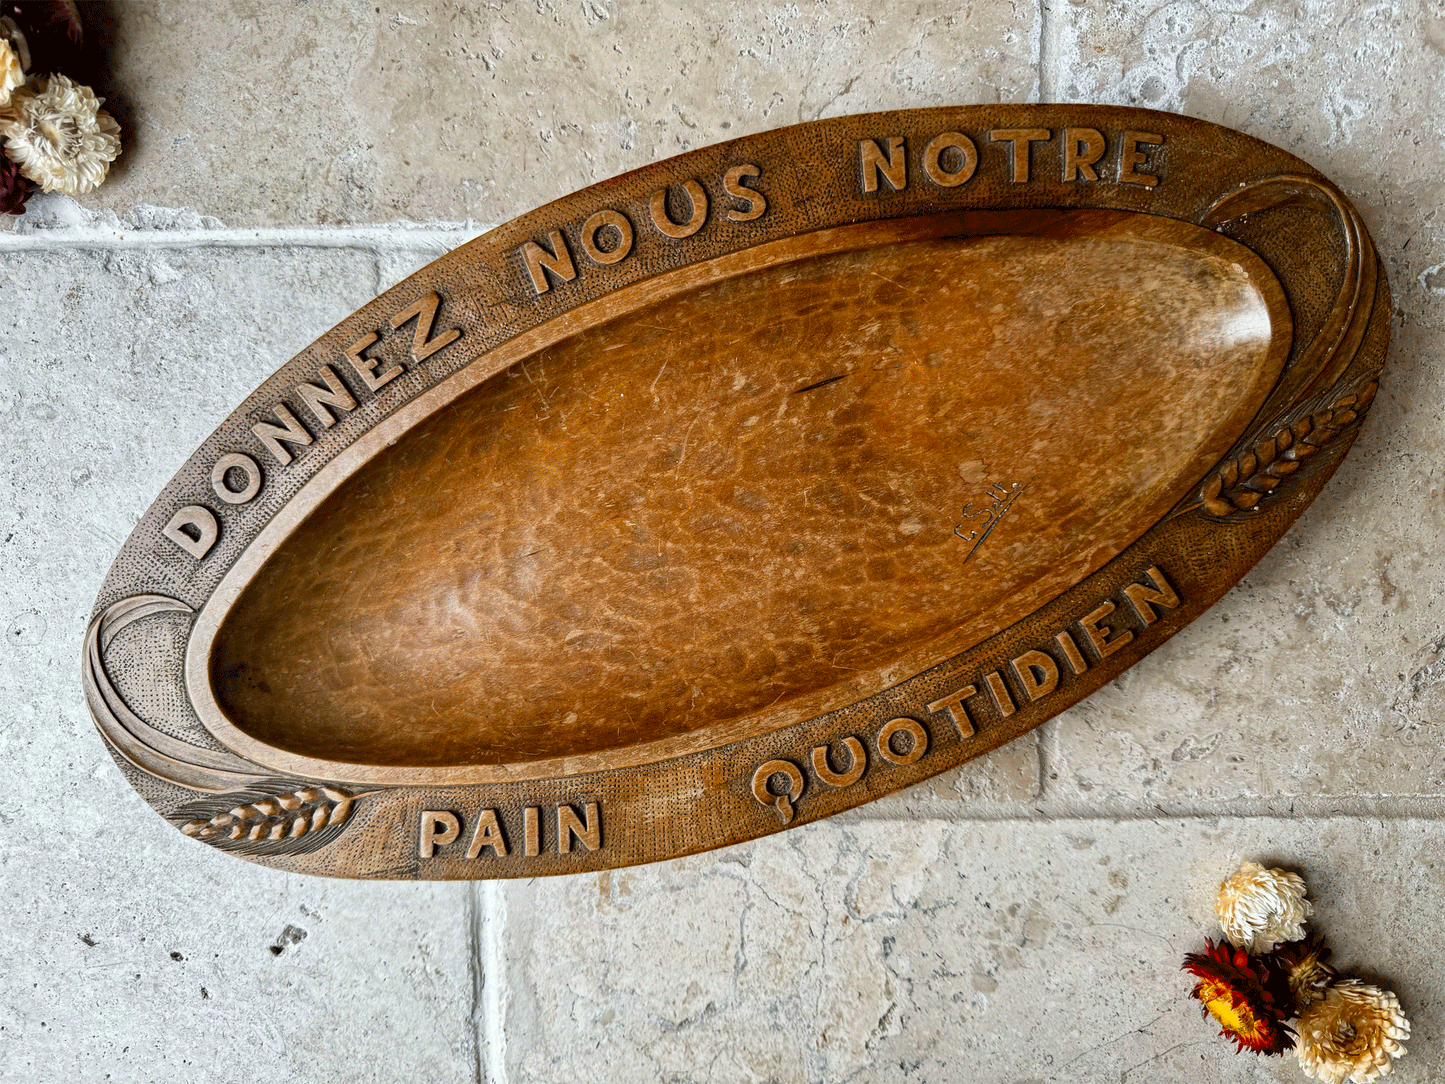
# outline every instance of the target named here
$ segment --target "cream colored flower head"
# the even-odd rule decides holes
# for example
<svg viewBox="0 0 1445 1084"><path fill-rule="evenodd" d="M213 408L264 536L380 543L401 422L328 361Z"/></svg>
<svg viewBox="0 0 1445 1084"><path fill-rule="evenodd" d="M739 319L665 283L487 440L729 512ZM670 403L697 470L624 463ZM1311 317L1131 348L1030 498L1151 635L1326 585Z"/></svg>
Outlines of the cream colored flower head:
<svg viewBox="0 0 1445 1084"><path fill-rule="evenodd" d="M14 91L0 118L0 133L5 139L5 153L17 165L21 173L47 192L57 191L73 196L92 190L104 180L111 162L120 154L119 125L99 107L101 102L88 87L77 85L59 73L48 78L39 78Z"/></svg>
<svg viewBox="0 0 1445 1084"><path fill-rule="evenodd" d="M1347 1079L1364 1084L1392 1071L1392 1059L1407 1053L1402 1041L1410 1037L1410 1026L1394 994L1355 980L1343 980L1328 989L1323 1000L1313 1002L1304 1009L1298 1021L1297 1057L1304 1072L1325 1084L1342 1084Z"/></svg>
<svg viewBox="0 0 1445 1084"><path fill-rule="evenodd" d="M1313 906L1306 898L1306 883L1296 874L1279 869L1265 869L1257 863L1246 861L1234 875L1221 884L1216 904L1216 912L1224 933L1232 945L1252 954L1270 952L1276 943L1298 940L1304 936L1304 922L1313 912Z"/></svg>
<svg viewBox="0 0 1445 1084"><path fill-rule="evenodd" d="M0 108L6 107L14 90L23 84L25 80L20 58L7 39L0 37Z"/></svg>

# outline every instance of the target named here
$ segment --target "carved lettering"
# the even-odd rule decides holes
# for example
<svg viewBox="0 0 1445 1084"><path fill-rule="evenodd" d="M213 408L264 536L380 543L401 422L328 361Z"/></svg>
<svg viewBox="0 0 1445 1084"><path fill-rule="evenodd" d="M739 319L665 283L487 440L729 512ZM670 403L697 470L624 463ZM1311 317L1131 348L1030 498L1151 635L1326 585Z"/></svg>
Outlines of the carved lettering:
<svg viewBox="0 0 1445 1084"><path fill-rule="evenodd" d="M214 514L207 508L197 505L189 505L179 509L162 529L162 535L198 560L204 559L219 537L219 524Z"/></svg>
<svg viewBox="0 0 1445 1084"><path fill-rule="evenodd" d="M390 318L391 328L399 330L404 324L413 319L417 320L412 349L413 358L419 363L462 337L461 328L452 328L434 337L432 333L441 299L437 293L431 292Z"/></svg>
<svg viewBox="0 0 1445 1084"><path fill-rule="evenodd" d="M691 204L691 215L685 223L674 223L667 213L667 188L659 189L650 198L650 217L655 228L666 237L677 239L690 237L701 229L706 220L708 209L708 200L705 190L696 180L689 180L682 186Z"/></svg>
<svg viewBox="0 0 1445 1084"><path fill-rule="evenodd" d="M302 446L309 446L314 439L283 403L277 403L272 412L281 425L264 422L255 423L250 429L264 447L283 466L292 462L293 456L290 450L283 446L282 442Z"/></svg>
<svg viewBox="0 0 1445 1084"><path fill-rule="evenodd" d="M990 693L998 710L1002 716L1007 717L1013 714L1016 709L1013 701L1001 674L997 671L990 671L985 676L985 680Z"/></svg>
<svg viewBox="0 0 1445 1084"><path fill-rule="evenodd" d="M465 856L469 859L478 858L482 850L490 848L496 858L505 858L509 854L504 833L495 809L483 809L480 814Z"/></svg>
<svg viewBox="0 0 1445 1084"><path fill-rule="evenodd" d="M1030 701L1036 701L1056 689L1059 682L1059 670L1056 662L1048 653L1041 650L1032 650L1012 660L1011 665L1020 684Z"/></svg>
<svg viewBox="0 0 1445 1084"><path fill-rule="evenodd" d="M728 196L746 201L748 205L748 210L729 209L726 216L729 221L738 222L755 220L764 214L768 206L765 196L757 190L743 185L743 179L748 177L757 178L761 176L761 168L750 163L729 168L724 175L724 191Z"/></svg>
<svg viewBox="0 0 1445 1084"><path fill-rule="evenodd" d="M403 373L403 369L398 363L380 374L375 370L384 363L383 359L364 358L363 352L378 341L379 333L371 332L356 341L344 352L347 360L368 389L374 392Z"/></svg>
<svg viewBox="0 0 1445 1084"><path fill-rule="evenodd" d="M245 504L252 500L260 490L263 478L260 468L251 457L238 453L230 453L219 458L213 466L210 478L213 490L222 501L235 505ZM228 477L233 470L243 473L246 479L244 485L238 490L231 489L228 483Z"/></svg>
<svg viewBox="0 0 1445 1084"><path fill-rule="evenodd" d="M630 253L633 243L633 231L630 221L623 215L615 210L605 209L592 214L583 224L581 238L583 249L593 262L604 266L618 263ZM602 249L597 243L598 234L605 229L616 233L617 239L615 246L607 250Z"/></svg>
<svg viewBox="0 0 1445 1084"><path fill-rule="evenodd" d="M557 837L558 851L562 854L570 854L572 839L576 839L589 851L596 851L600 845L601 821L599 806L595 801L584 804L584 813L581 818L570 804L558 805L556 812Z"/></svg>
<svg viewBox="0 0 1445 1084"><path fill-rule="evenodd" d="M1105 140L1101 132L1092 128L1066 128L1063 133L1064 147L1062 181L1069 182L1081 178L1088 181L1095 181L1099 179L1094 166L1104 155L1106 148Z"/></svg>
<svg viewBox="0 0 1445 1084"><path fill-rule="evenodd" d="M453 812L442 810L425 810L421 813L419 840L419 857L424 858L433 858L435 847L448 845L457 838L460 832L460 823L458 818Z"/></svg>
<svg viewBox="0 0 1445 1084"><path fill-rule="evenodd" d="M1116 605L1111 601L1105 601L1078 622L1092 648L1101 660L1112 654L1130 642L1135 636L1131 630L1121 630L1116 636L1112 627L1099 623L1115 611Z"/></svg>
<svg viewBox="0 0 1445 1084"><path fill-rule="evenodd" d="M907 170L904 139L896 136L887 138L888 149L886 154L873 139L860 140L859 145L862 190L866 193L878 192L880 175L893 191L903 191L907 182Z"/></svg>
<svg viewBox="0 0 1445 1084"><path fill-rule="evenodd" d="M325 429L335 425L337 419L328 408L333 407L348 412L356 407L356 400L330 366L323 364L317 369L317 377L326 383L324 388L314 384L304 382L295 389L307 407Z"/></svg>
<svg viewBox="0 0 1445 1084"><path fill-rule="evenodd" d="M529 857L534 857L540 855L541 843L540 818L540 807L529 807L524 808L524 854Z"/></svg>
<svg viewBox="0 0 1445 1084"><path fill-rule="evenodd" d="M751 783L753 796L762 805L776 807L784 824L790 823L794 816L794 804L802 794L804 787L804 778L800 769L790 761L775 758L760 765L753 774ZM785 779L785 790L781 793L775 793L771 788L774 778Z"/></svg>
<svg viewBox="0 0 1445 1084"><path fill-rule="evenodd" d="M1159 183L1159 178L1153 175L1139 172L1136 167L1148 164L1147 154L1138 149L1140 145L1158 146L1164 144L1164 136L1152 133L1135 131L1125 131L1122 136L1119 175L1119 182L1154 187Z"/></svg>
<svg viewBox="0 0 1445 1084"><path fill-rule="evenodd" d="M1066 630L1056 634L1055 639L1075 675L1082 674L1088 669L1088 665L1071 634Z"/></svg>
<svg viewBox="0 0 1445 1084"><path fill-rule="evenodd" d="M1155 605L1164 609L1174 609L1180 605L1181 600L1160 569L1156 566L1152 566L1144 571L1154 585L1152 589L1141 583L1133 583L1125 586L1124 592L1130 603L1146 626L1153 624L1158 619L1159 613Z"/></svg>
<svg viewBox="0 0 1445 1084"><path fill-rule="evenodd" d="M1030 143L1045 141L1050 138L1050 130L1042 128L1028 129L1000 129L990 130L989 139L996 142L1009 142L1012 146L1012 180L1016 183L1028 182L1030 174Z"/></svg>
<svg viewBox="0 0 1445 1084"><path fill-rule="evenodd" d="M841 741L850 758L848 767L841 772L835 772L829 763L829 747L825 745L814 747L811 752L811 762L815 773L822 782L831 787L840 788L853 784L861 778L866 768L866 753L863 746L856 737L848 736Z"/></svg>
<svg viewBox="0 0 1445 1084"><path fill-rule="evenodd" d="M976 146L968 136L954 131L948 131L937 136L926 145L923 155L924 172L933 183L943 187L957 187L969 180L976 171L978 158ZM957 169L950 171L944 167L942 156L949 148L959 152L959 164Z"/></svg>
<svg viewBox="0 0 1445 1084"><path fill-rule="evenodd" d="M975 685L970 684L961 689L927 705L927 709L931 714L946 710L952 723L958 731L960 739L970 737L977 733L963 702L976 695L978 691Z"/></svg>
<svg viewBox="0 0 1445 1084"><path fill-rule="evenodd" d="M876 744L879 755L894 765L906 765L914 763L922 757L928 748L928 734L921 724L909 717L897 717L884 724L877 737ZM894 738L904 733L911 739L908 748L900 753L894 745Z"/></svg>
<svg viewBox="0 0 1445 1084"><path fill-rule="evenodd" d="M553 230L548 234L549 249L536 242L528 241L519 248L536 294L540 295L548 291L552 285L546 274L553 274L561 283L569 282L576 277L576 270L563 235L559 230Z"/></svg>

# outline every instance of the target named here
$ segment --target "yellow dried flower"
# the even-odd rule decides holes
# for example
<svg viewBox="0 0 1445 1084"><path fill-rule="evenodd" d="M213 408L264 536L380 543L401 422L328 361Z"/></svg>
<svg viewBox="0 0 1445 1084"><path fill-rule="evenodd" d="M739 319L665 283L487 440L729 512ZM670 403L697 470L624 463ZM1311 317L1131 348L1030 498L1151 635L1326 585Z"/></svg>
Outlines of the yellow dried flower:
<svg viewBox="0 0 1445 1084"><path fill-rule="evenodd" d="M1407 1053L1401 1041L1410 1037L1410 1024L1402 1012L1396 995L1353 979L1346 979L1329 988L1322 1000L1314 1001L1303 1010L1298 1023L1297 1055L1301 1067L1307 1074L1327 1084L1342 1084L1347 1077L1359 1084L1364 1084L1392 1071L1392 1058Z"/></svg>
<svg viewBox="0 0 1445 1084"><path fill-rule="evenodd" d="M10 99L13 91L24 83L25 78L20 59L15 50L6 38L0 37L0 108L6 106Z"/></svg>
<svg viewBox="0 0 1445 1084"><path fill-rule="evenodd" d="M1299 875L1279 869L1265 869L1259 863L1245 862L1235 874L1221 884L1216 904L1216 912L1223 930L1231 944L1250 953L1270 952L1276 943L1297 940L1304 936L1304 922L1313 912L1312 904L1305 898L1306 885Z"/></svg>
<svg viewBox="0 0 1445 1084"><path fill-rule="evenodd" d="M6 139L5 152L26 177L40 185L46 192L57 191L74 196L92 190L104 180L110 163L120 152L119 125L99 107L101 102L88 87L76 85L66 77L58 74L37 79L14 91L0 118L0 134Z"/></svg>

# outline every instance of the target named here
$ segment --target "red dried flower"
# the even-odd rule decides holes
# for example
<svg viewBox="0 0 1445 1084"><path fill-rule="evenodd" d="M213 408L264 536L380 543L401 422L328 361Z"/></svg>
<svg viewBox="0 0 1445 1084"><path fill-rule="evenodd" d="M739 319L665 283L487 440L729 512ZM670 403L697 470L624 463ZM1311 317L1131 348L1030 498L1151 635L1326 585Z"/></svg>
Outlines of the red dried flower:
<svg viewBox="0 0 1445 1084"><path fill-rule="evenodd" d="M18 165L0 153L0 214L13 215L23 214L25 203L35 186L20 174Z"/></svg>
<svg viewBox="0 0 1445 1084"><path fill-rule="evenodd" d="M1259 1054L1276 1055L1293 1048L1294 1034L1283 1022L1289 1011L1276 990L1280 981L1264 958L1251 958L1242 950L1234 950L1222 942L1218 946L1206 938L1206 952L1187 954L1182 969L1200 979L1189 995L1200 1000L1204 1013L1221 1025L1221 1035L1234 1040L1240 1053L1247 1049Z"/></svg>

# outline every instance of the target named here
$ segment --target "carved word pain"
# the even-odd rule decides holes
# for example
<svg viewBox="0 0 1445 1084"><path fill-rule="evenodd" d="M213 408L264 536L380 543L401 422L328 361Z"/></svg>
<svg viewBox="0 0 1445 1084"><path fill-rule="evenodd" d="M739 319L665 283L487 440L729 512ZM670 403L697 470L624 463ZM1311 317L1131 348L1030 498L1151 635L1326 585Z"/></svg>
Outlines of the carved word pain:
<svg viewBox="0 0 1445 1084"><path fill-rule="evenodd" d="M425 859L436 857L439 848L446 848L466 838L466 850L455 852L467 859L486 857L506 858L514 852L518 838L515 824L508 830L496 809L483 808L469 824L462 815L450 810L423 810L420 817L418 855ZM549 850L565 856L574 853L574 845L586 851L597 851L602 845L602 820L600 802L587 802L579 809L569 804L561 804L545 815L542 806L528 806L521 810L521 855L535 857Z"/></svg>
<svg viewBox="0 0 1445 1084"><path fill-rule="evenodd" d="M366 354L388 334L398 333L406 324L415 322L409 339L412 363L420 364L463 337L460 328L437 328L437 318L442 299L433 291L390 316L388 329L373 330L358 338L335 362L319 365L313 380L300 382L289 397L270 407L270 418L251 425L251 431L260 451L280 469L288 468L295 458L295 450L312 446L317 432L335 427L339 413L347 413L405 372L402 362L389 364ZM220 456L211 467L210 485L223 507L249 504L260 494L267 476L255 457L234 450ZM218 540L221 528L216 513L204 505L190 505L180 508L162 530L163 535L197 560L204 559Z"/></svg>
<svg viewBox="0 0 1445 1084"><path fill-rule="evenodd" d="M1013 657L1008 666L983 672L926 705L926 713L951 723L961 743L976 734L975 720L989 713L1001 719L1014 715L1021 705L1037 703L1059 690L1066 673L1076 678L1123 648L1154 626L1163 612L1181 606L1181 597L1158 566L1148 567L1136 581L1125 584L1118 599L1104 601L1054 634L1052 640ZM836 790L858 784L870 767L864 742L854 735L835 743L843 748L836 756L832 745L815 745L803 759L811 774L792 759L771 759L758 766L750 778L751 794L761 806L775 808L785 825L793 820L798 802L810 785ZM922 721L907 715L888 720L872 737L871 748L887 764L903 766L918 762L930 749L930 736Z"/></svg>
<svg viewBox="0 0 1445 1084"><path fill-rule="evenodd" d="M1109 136L1092 127L1070 127L1056 132L1046 128L993 129L981 136L985 148L997 147L1005 156L998 161L1008 169L1012 183L1028 183L1036 170L1050 164L1064 183L1109 181L1151 188L1159 184L1159 176L1146 170L1150 168L1148 150L1165 144L1163 135L1139 131L1127 131ZM912 155L904 136L863 139L858 144L859 182L864 193L902 192L910 182L910 158L915 178L920 171L931 185L954 189L974 178L980 163L980 147L973 137L958 131L946 131L935 136Z"/></svg>

